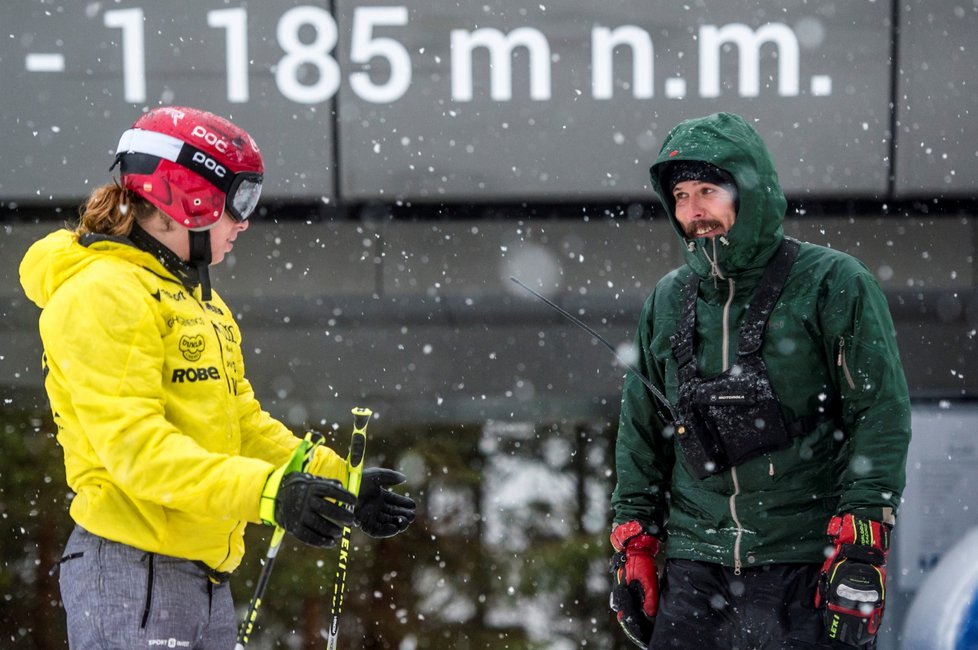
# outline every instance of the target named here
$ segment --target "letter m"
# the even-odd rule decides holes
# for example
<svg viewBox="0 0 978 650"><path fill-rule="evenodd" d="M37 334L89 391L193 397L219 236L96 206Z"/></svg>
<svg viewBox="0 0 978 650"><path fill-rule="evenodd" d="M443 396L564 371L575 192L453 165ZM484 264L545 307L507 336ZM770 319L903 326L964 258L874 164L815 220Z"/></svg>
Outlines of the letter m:
<svg viewBox="0 0 978 650"><path fill-rule="evenodd" d="M488 49L490 57L490 92L492 100L507 101L512 100L512 63L513 49L524 46L529 52L530 97L534 100L550 100L551 93L550 47L544 35L534 28L520 27L505 35L495 28L483 28L470 32L463 30L452 30L451 37L452 98L457 101L473 101L472 51L480 46Z"/></svg>
<svg viewBox="0 0 978 650"><path fill-rule="evenodd" d="M699 48L699 77L700 93L702 97L720 97L720 50L725 43L732 43L737 46L739 58L739 95L743 97L755 97L759 95L760 49L764 43L773 42L777 45L778 75L778 93L782 96L797 96L799 92L799 47L797 37L791 28L781 23L768 23L754 31L745 24L734 23L718 28L713 25L704 25L700 27Z"/></svg>

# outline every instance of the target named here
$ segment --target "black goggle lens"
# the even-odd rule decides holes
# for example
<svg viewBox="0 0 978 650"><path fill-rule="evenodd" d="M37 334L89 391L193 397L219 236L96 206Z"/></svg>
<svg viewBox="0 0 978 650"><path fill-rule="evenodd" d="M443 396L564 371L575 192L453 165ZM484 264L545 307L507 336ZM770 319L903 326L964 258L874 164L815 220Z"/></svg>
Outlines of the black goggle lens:
<svg viewBox="0 0 978 650"><path fill-rule="evenodd" d="M234 220L240 223L248 219L257 207L262 188L262 176L255 174L239 174L235 180L226 201L228 211Z"/></svg>

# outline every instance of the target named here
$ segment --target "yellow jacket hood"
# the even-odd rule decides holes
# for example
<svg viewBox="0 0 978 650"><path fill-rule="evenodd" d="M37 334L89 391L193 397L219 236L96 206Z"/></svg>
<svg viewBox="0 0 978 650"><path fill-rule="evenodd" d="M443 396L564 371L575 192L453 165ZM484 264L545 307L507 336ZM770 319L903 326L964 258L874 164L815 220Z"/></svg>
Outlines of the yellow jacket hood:
<svg viewBox="0 0 978 650"><path fill-rule="evenodd" d="M66 281L93 263L98 259L97 250L89 249L79 244L76 234L66 228L51 233L31 246L22 260L19 270L21 284L28 298L38 306L43 309L57 289ZM125 249L129 248L134 258L138 256L150 257L141 251L129 246L117 246L117 254L125 254Z"/></svg>

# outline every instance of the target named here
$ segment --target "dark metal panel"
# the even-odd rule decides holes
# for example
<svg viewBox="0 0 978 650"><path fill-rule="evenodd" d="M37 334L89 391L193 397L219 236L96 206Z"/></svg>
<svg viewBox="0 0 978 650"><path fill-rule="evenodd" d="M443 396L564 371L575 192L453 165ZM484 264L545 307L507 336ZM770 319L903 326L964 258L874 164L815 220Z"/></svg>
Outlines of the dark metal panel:
<svg viewBox="0 0 978 650"><path fill-rule="evenodd" d="M372 101L356 91L340 93L339 104L341 193L346 198L415 201L648 197L647 170L666 132L680 120L723 110L741 113L754 121L772 149L786 191L795 195L881 195L887 190L890 112L888 2L830 3L771 3L742 0L720 2L650 3L634 0L612 3L568 2L529 5L508 1L479 6L440 1L412 6L401 25L375 26L378 1L354 3L340 0L337 11L343 35L369 23L376 38L394 38L411 60L412 81L387 101ZM358 64L349 59L355 48L340 47L342 68L365 72L371 84L391 84L396 56L378 56ZM624 43L609 49L608 40Z"/></svg>
<svg viewBox="0 0 978 650"><path fill-rule="evenodd" d="M0 73L2 80L0 123L4 151L0 164L0 199L18 201L76 200L111 178L108 169L120 135L147 107L163 104L194 105L228 117L249 131L261 147L266 165L265 197L334 200L331 97L319 91L320 102L307 103L307 86L316 84L316 68L326 55L298 41L311 27L298 20L312 11L291 0L230 4L216 0L174 0L170 2L7 2L0 4ZM321 20L332 19L323 9L313 12Z"/></svg>
<svg viewBox="0 0 978 650"><path fill-rule="evenodd" d="M973 196L978 189L974 168L978 160L978 67L974 52L978 27L978 3L971 1L961 2L911 0L900 3L899 55L897 105L897 137L895 193L899 196Z"/></svg>
<svg viewBox="0 0 978 650"><path fill-rule="evenodd" d="M582 1L527 5L506 0L487 6L441 1L410 4L337 1L335 8L293 0L253 3L127 0L117 3L4 3L0 8L0 70L4 88L0 124L6 150L0 167L0 198L9 201L77 200L104 180L119 133L147 106L168 103L197 105L229 116L254 133L268 162L267 197L336 202L338 173L344 200L487 201L649 198L646 168L667 130L680 120L720 110L738 112L755 121L773 151L786 190L793 195L863 196L885 194L888 176L890 2L830 3L727 1L589 3ZM334 163L334 131L339 133L340 170Z"/></svg>

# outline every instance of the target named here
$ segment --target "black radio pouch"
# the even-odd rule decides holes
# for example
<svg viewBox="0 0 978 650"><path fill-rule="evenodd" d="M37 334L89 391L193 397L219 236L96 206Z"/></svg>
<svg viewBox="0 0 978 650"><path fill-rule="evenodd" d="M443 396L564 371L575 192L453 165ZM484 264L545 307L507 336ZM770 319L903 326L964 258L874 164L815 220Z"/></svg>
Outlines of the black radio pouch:
<svg viewBox="0 0 978 650"><path fill-rule="evenodd" d="M796 240L786 238L765 269L742 323L736 361L732 367L716 377L705 379L699 377L695 351L696 303L700 279L692 273L685 290L683 315L678 330L670 339L673 353L678 363L678 420L674 423L677 445L692 474L699 479L721 472L765 453L790 446L792 437L799 434L786 425L761 352L764 331L800 247Z"/></svg>

